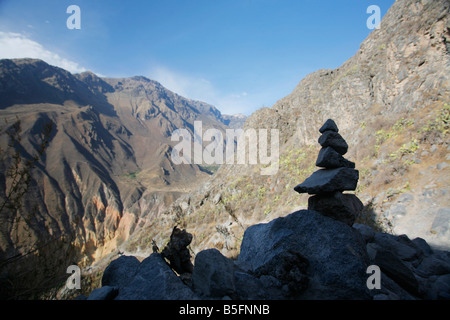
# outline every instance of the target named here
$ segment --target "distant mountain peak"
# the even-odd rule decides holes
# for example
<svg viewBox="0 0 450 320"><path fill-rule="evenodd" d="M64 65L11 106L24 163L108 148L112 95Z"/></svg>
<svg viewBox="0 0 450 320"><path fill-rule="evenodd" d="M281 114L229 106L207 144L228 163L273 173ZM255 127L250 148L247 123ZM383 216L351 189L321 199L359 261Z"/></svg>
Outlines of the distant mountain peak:
<svg viewBox="0 0 450 320"><path fill-rule="evenodd" d="M248 118L249 117L241 113L236 113L238 114L226 115L222 115L225 124L232 128L242 128L245 122Z"/></svg>
<svg viewBox="0 0 450 320"><path fill-rule="evenodd" d="M150 79L144 76L135 76L131 77L132 80L146 82L157 82L155 81Z"/></svg>

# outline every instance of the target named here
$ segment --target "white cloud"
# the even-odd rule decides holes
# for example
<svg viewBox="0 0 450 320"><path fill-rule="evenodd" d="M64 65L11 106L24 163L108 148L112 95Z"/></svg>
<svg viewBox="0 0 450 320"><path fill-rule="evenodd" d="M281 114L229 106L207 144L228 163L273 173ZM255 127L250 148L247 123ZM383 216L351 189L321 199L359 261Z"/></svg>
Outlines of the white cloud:
<svg viewBox="0 0 450 320"><path fill-rule="evenodd" d="M61 57L57 54L46 49L40 44L19 33L5 32L0 31L0 59L25 58L32 58L41 59L50 64L67 70L72 73L80 73L88 70L82 67L77 63Z"/></svg>
<svg viewBox="0 0 450 320"><path fill-rule="evenodd" d="M219 109L224 114L234 114L238 113L249 114L258 106L255 101L252 101L255 97L246 92L236 93L224 93L218 89L207 79L195 77L171 70L165 67L155 67L150 73L149 77L159 82L165 87L174 92L184 97L205 102L213 105Z"/></svg>
<svg viewBox="0 0 450 320"><path fill-rule="evenodd" d="M187 97L193 99L210 99L216 95L216 91L212 85L210 81L202 78L196 78L177 72L175 72L164 67L157 67L152 70L151 74L151 78L159 82L167 88L172 91L182 96Z"/></svg>
<svg viewBox="0 0 450 320"><path fill-rule="evenodd" d="M238 98L245 97L249 94L247 92L243 92L239 94L232 94L231 97L234 98Z"/></svg>

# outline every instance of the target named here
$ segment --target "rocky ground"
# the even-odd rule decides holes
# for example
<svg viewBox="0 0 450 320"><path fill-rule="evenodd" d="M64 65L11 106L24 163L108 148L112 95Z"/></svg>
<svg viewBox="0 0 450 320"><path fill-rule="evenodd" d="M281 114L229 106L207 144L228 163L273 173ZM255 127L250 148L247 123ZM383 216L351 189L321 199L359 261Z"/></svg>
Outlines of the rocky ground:
<svg viewBox="0 0 450 320"><path fill-rule="evenodd" d="M211 299L363 299L385 300L450 299L450 252L434 250L421 238L410 239L406 236L398 236L377 232L365 225L356 224L352 227L347 224L314 211L302 210L264 224L254 225L246 230L238 259L234 260L225 257L216 249L210 249L199 252L196 256L192 274L179 276L173 271L160 253L153 253L141 262L133 256L122 256L110 263L103 274L102 287L94 290L88 297L79 295L76 299L101 300L117 300L168 299L172 300ZM368 267L374 265L380 268L380 286L375 288L370 287L372 271Z"/></svg>

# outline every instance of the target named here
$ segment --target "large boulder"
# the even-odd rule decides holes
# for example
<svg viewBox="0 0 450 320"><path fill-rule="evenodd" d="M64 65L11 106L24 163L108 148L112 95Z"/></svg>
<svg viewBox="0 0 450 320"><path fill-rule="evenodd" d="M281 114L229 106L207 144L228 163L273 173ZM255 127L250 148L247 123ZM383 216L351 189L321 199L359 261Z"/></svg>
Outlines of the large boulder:
<svg viewBox="0 0 450 320"><path fill-rule="evenodd" d="M200 252L196 255L193 274L192 273L193 290L202 296L220 298L226 296L231 296L234 294L235 290L233 275L234 271L234 265L233 261L225 257L216 249L209 249Z"/></svg>
<svg viewBox="0 0 450 320"><path fill-rule="evenodd" d="M154 253L142 261L136 271L133 278L129 284L119 289L119 293L115 299L118 300L188 300L197 299L197 297L189 287L184 284L181 280L172 270L161 255L162 254Z"/></svg>
<svg viewBox="0 0 450 320"><path fill-rule="evenodd" d="M398 284L397 282L392 279L385 273L382 270L380 279L381 281L380 289L375 289L371 291L374 300L417 300L417 298Z"/></svg>
<svg viewBox="0 0 450 320"><path fill-rule="evenodd" d="M434 214L435 216L431 228L433 230L442 237L447 237L447 239L450 238L450 208L441 208Z"/></svg>
<svg viewBox="0 0 450 320"><path fill-rule="evenodd" d="M111 262L105 270L102 277L102 286L120 287L124 287L130 283L134 276L140 264L139 260L133 256L121 256Z"/></svg>
<svg viewBox="0 0 450 320"><path fill-rule="evenodd" d="M308 263L304 276L301 269L295 277L307 276L308 280L307 287L300 293L296 294L291 292L291 298L306 299L369 299L370 295L366 284L368 260L364 241L358 232L346 224L336 220L328 218L317 212L309 210L301 210L284 217L278 218L266 224L259 224L251 226L245 231L240 254L237 261L238 266L250 273L257 274L263 270L267 270L266 266L273 264L275 257L279 257L289 253L292 260L294 254Z"/></svg>

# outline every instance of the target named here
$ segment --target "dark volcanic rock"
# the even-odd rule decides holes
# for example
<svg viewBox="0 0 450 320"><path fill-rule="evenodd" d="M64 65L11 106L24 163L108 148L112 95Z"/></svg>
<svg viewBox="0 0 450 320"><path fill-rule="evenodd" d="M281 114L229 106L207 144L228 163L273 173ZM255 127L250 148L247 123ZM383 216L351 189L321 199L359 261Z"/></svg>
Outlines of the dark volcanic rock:
<svg viewBox="0 0 450 320"><path fill-rule="evenodd" d="M353 168L355 168L355 163L352 162L346 159L340 154L337 152L331 147L325 147L327 148L322 148L319 153L316 163L317 168L318 167L323 167L328 169L344 167Z"/></svg>
<svg viewBox="0 0 450 320"><path fill-rule="evenodd" d="M412 240L412 241L416 247L417 248L426 256L428 256L434 253L433 249L429 246L427 242L422 238L419 237Z"/></svg>
<svg viewBox="0 0 450 320"><path fill-rule="evenodd" d="M377 250L374 260L374 264L378 265L382 271L386 274L403 288L409 292L413 294L418 294L419 284L412 271L396 256L390 251L384 250Z"/></svg>
<svg viewBox="0 0 450 320"><path fill-rule="evenodd" d="M297 296L290 296L290 298L317 299L366 299L370 297L366 283L367 278L366 271L368 258L365 248L365 244L360 234L354 229L343 223L324 216L317 212L308 210L302 210L283 217L276 219L266 224L253 225L245 231L237 264L247 272L254 273L273 263L275 257L287 252L298 254L310 263L307 269L308 285L304 292Z"/></svg>
<svg viewBox="0 0 450 320"><path fill-rule="evenodd" d="M418 299L409 292L402 287L385 273L381 271L381 289L376 289L370 292L374 294L374 300L414 300ZM382 298L379 296L385 296Z"/></svg>
<svg viewBox="0 0 450 320"><path fill-rule="evenodd" d="M225 257L216 249L209 249L200 252L196 255L194 271L192 275L193 287L196 292L203 296L220 298L226 296L232 296L235 290L233 275L234 269L234 265L233 261Z"/></svg>
<svg viewBox="0 0 450 320"><path fill-rule="evenodd" d="M359 173L357 170L349 168L339 168L335 169L322 169L315 172L308 178L293 189L299 193L318 194L324 194L339 191L352 191L356 189L357 184L359 177Z"/></svg>
<svg viewBox="0 0 450 320"><path fill-rule="evenodd" d="M389 250L395 254L399 259L406 261L411 261L417 259L422 252L407 236L403 235L399 236L395 236L390 234L380 232L375 235L373 241L375 243L386 250Z"/></svg>
<svg viewBox="0 0 450 320"><path fill-rule="evenodd" d="M425 257L421 263L417 268L418 273L422 276L428 277L434 275L439 275L450 274L450 253L448 252L437 251L437 252L429 256Z"/></svg>
<svg viewBox="0 0 450 320"><path fill-rule="evenodd" d="M228 298L244 300L303 299L363 299L386 300L446 299L450 298L450 252L432 251L423 239L410 240L406 235L396 236L374 231L369 227L357 224L353 227L312 210L302 210L266 223L251 226L245 232L237 262L227 258L214 248L197 253L192 279L192 288L184 283L172 270L160 254L154 253L141 263L131 257L122 257L112 262L105 272L103 283L111 283L91 292L88 300L108 300L114 298L124 300L168 299L172 300L213 299ZM368 265L377 265L381 270L380 276L381 288L368 290ZM327 197L340 197L345 195L338 193ZM315 201L322 202L320 197L312 197ZM77 299L87 299L83 295ZM347 200L342 203L354 201Z"/></svg>
<svg viewBox="0 0 450 320"><path fill-rule="evenodd" d="M348 148L348 146L346 142L339 133L332 131L325 131L320 137L318 141L320 145L324 148L329 147L331 147L340 154L343 155L347 152Z"/></svg>
<svg viewBox="0 0 450 320"><path fill-rule="evenodd" d="M432 282L432 283L428 289L426 299L441 300L450 300L450 274L447 274L442 276L438 276L436 280Z"/></svg>
<svg viewBox="0 0 450 320"><path fill-rule="evenodd" d="M254 274L261 279L264 276L270 276L280 281L280 286L282 291L289 296L295 296L300 294L307 288L308 282L307 270L309 263L307 259L297 252L291 251L284 251L273 257L265 264L254 271Z"/></svg>
<svg viewBox="0 0 450 320"><path fill-rule="evenodd" d="M197 297L188 286L185 285L182 281L171 269L165 261L161 254L153 253L140 264L131 282L126 286L122 288L119 288L119 293L115 299L118 300L186 300L197 299Z"/></svg>
<svg viewBox="0 0 450 320"><path fill-rule="evenodd" d="M343 194L340 192L336 192L330 195L317 195L313 196L308 199L308 210L312 210L317 211L324 215L343 222L351 226L352 226L356 219L362 211L364 207L363 203L356 196L352 194Z"/></svg>
<svg viewBox="0 0 450 320"><path fill-rule="evenodd" d="M338 132L339 130L336 124L333 119L328 119L324 124L319 130L320 133L324 133L326 131L331 131Z"/></svg>
<svg viewBox="0 0 450 320"><path fill-rule="evenodd" d="M236 294L238 299L243 300L254 300L271 299L275 299L276 297L265 296L265 291L262 284L260 280L254 276L246 272L236 271L234 274L234 281L236 289Z"/></svg>
<svg viewBox="0 0 450 320"><path fill-rule="evenodd" d="M375 235L375 231L369 226L363 224L355 223L351 226L355 229L361 234L366 243L372 241Z"/></svg>
<svg viewBox="0 0 450 320"><path fill-rule="evenodd" d="M87 299L88 300L110 300L114 299L117 295L118 293L118 289L117 287L103 286L103 287L93 290Z"/></svg>
<svg viewBox="0 0 450 320"><path fill-rule="evenodd" d="M131 256L122 256L112 261L105 270L102 277L102 286L115 286L120 288L126 286L130 282L137 270L140 264L139 260L135 257Z"/></svg>
<svg viewBox="0 0 450 320"><path fill-rule="evenodd" d="M170 265L176 272L180 274L187 273L192 273L193 267L189 250L187 247L192 241L192 234L186 232L186 230L182 230L176 227L174 227L171 235L170 240L166 247L163 249L161 253L163 257L169 260Z"/></svg>

